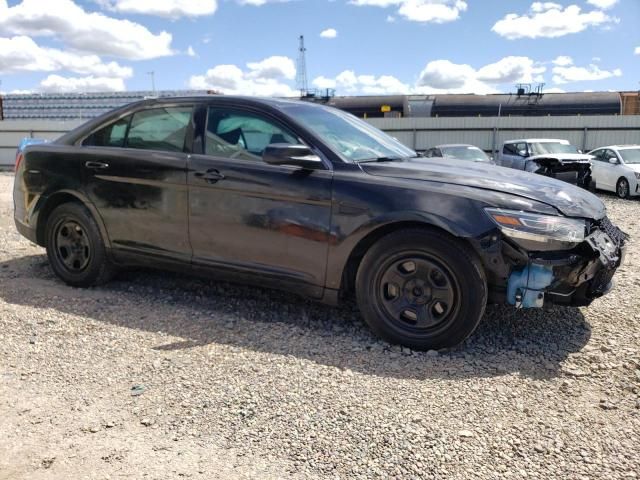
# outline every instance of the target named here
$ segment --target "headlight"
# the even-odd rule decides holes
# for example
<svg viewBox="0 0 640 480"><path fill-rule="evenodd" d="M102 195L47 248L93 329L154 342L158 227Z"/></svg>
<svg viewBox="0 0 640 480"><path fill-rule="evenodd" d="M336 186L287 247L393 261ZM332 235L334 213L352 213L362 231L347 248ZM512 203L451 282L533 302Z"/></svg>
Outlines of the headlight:
<svg viewBox="0 0 640 480"><path fill-rule="evenodd" d="M493 208L489 208L485 210L490 217L497 225L503 234L513 240L527 250L540 250L569 249L584 241L586 230L586 224L584 220L574 219L559 216L545 215L509 210Z"/></svg>

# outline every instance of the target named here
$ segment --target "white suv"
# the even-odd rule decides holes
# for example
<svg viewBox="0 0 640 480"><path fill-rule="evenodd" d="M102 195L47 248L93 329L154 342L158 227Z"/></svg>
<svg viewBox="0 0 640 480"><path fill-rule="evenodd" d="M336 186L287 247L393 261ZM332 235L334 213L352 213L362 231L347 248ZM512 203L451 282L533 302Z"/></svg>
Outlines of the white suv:
<svg viewBox="0 0 640 480"><path fill-rule="evenodd" d="M594 157L592 164L592 175L598 189L613 191L621 198L640 195L640 145L626 145L622 146L610 146L597 148L589 153Z"/></svg>

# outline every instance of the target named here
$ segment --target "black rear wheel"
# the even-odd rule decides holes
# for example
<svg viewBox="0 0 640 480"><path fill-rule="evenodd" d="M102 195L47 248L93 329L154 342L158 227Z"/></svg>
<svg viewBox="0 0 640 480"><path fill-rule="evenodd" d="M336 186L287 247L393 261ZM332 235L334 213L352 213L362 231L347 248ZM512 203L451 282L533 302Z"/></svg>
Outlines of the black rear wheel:
<svg viewBox="0 0 640 480"><path fill-rule="evenodd" d="M110 279L115 269L107 257L104 243L98 227L90 213L84 206L74 203L66 203L55 208L48 218L45 232L47 253L50 264L55 274L69 285L80 287L87 287L104 283Z"/></svg>
<svg viewBox="0 0 640 480"><path fill-rule="evenodd" d="M480 263L473 251L456 239L438 231L413 229L391 233L384 237L369 250L363 259L356 278L356 290L359 307L365 319L375 333L391 342L401 344L416 349L436 349L454 346L462 341L473 332L481 318L487 301L486 279Z"/></svg>

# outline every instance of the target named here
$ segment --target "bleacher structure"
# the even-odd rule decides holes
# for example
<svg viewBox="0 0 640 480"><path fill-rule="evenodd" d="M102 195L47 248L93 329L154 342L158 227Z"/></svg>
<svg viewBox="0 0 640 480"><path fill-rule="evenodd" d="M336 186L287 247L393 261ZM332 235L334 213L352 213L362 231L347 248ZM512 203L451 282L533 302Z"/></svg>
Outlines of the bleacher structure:
<svg viewBox="0 0 640 480"><path fill-rule="evenodd" d="M0 97L0 120L4 119L9 120L47 119L66 120L91 118L123 105L148 98L205 95L210 92L199 90L169 90L156 92L148 91L114 92L99 93L27 94L9 94Z"/></svg>

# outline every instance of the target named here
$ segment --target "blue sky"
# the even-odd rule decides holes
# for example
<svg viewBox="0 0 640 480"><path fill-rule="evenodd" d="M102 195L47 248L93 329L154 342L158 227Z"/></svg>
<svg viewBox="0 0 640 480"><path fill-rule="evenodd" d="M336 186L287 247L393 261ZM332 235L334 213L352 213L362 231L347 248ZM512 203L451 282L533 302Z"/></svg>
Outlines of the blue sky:
<svg viewBox="0 0 640 480"><path fill-rule="evenodd" d="M514 83L546 82L546 91L640 90L640 0L576 0L544 2L525 0L55 0L0 0L0 91L90 91L151 89L150 71L154 71L157 89L213 89L226 92L265 95L294 95L298 35L304 34L307 46L307 68L310 87L335 88L338 95L413 93L484 93L513 91Z"/></svg>

